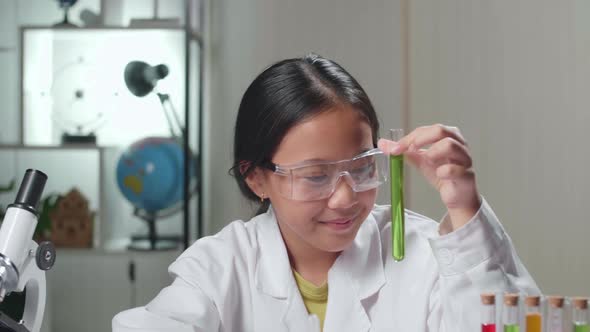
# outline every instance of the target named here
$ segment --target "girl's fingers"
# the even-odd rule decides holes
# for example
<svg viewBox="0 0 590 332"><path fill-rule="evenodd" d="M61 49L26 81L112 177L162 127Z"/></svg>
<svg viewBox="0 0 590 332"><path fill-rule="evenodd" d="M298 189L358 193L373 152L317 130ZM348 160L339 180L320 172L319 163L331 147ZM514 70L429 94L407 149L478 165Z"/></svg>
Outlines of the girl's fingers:
<svg viewBox="0 0 590 332"><path fill-rule="evenodd" d="M419 127L401 139L398 143L401 147L401 151L410 150L417 150L448 137L453 139L463 145L466 145L464 138L456 127L452 127L439 124L434 125Z"/></svg>
<svg viewBox="0 0 590 332"><path fill-rule="evenodd" d="M448 209L472 209L477 210L481 203L475 183L475 173L470 169L466 169L457 165L447 164L437 168L437 188L440 193L441 198L443 202ZM465 219L469 220L470 218Z"/></svg>
<svg viewBox="0 0 590 332"><path fill-rule="evenodd" d="M461 165L466 168L470 168L472 165L472 159L466 147L453 138L447 137L435 143L431 147L427 149L424 155L428 162L434 165L440 165L449 163Z"/></svg>
<svg viewBox="0 0 590 332"><path fill-rule="evenodd" d="M472 181L475 177L475 174L472 169L460 165L454 164L445 164L436 168L436 175L438 179L443 180L455 180L460 179Z"/></svg>

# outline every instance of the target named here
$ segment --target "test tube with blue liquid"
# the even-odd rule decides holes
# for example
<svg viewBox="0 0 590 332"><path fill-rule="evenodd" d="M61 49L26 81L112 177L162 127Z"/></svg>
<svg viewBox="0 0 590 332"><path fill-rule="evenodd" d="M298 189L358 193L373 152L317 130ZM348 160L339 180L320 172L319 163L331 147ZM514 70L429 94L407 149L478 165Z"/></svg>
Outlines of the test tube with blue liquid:
<svg viewBox="0 0 590 332"><path fill-rule="evenodd" d="M391 226L392 236L392 255L395 261L402 261L405 255L405 226L404 203L404 199L403 195L404 189L404 160L403 153L399 155L390 155L390 174L391 196L391 208L392 222ZM390 129L390 139L397 142L405 135L403 129Z"/></svg>

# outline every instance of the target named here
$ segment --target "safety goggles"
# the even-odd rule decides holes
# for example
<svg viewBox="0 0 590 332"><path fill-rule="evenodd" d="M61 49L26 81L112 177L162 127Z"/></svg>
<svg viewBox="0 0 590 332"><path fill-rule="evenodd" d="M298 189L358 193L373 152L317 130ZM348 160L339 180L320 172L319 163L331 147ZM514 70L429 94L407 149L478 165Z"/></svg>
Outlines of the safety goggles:
<svg viewBox="0 0 590 332"><path fill-rule="evenodd" d="M353 191L362 192L376 188L387 181L388 167L387 158L380 149L371 149L351 159L331 162L320 162L310 161L289 165L279 165L269 162L264 166L280 177L277 186L278 192L286 198L301 201L309 201L325 199L332 195L340 179L344 178Z"/></svg>

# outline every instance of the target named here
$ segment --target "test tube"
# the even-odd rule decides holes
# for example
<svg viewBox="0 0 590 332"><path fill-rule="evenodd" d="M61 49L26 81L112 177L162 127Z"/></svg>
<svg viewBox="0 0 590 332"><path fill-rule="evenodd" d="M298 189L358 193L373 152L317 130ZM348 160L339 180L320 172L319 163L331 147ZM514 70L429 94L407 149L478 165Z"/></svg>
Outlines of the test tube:
<svg viewBox="0 0 590 332"><path fill-rule="evenodd" d="M496 327L495 320L496 316L495 303L495 294L491 293L485 293L481 295L481 299L482 303L481 310L481 332L496 332Z"/></svg>
<svg viewBox="0 0 590 332"><path fill-rule="evenodd" d="M564 332L563 323L563 314L564 296L547 296L547 305L548 303L546 320L547 332Z"/></svg>
<svg viewBox="0 0 590 332"><path fill-rule="evenodd" d="M390 172L392 223L391 227L392 235L392 255L395 261L402 261L405 255L405 223L403 189L404 185L404 160L403 153L399 155L390 155ZM399 141L404 135L403 129L390 129L390 138L394 141Z"/></svg>
<svg viewBox="0 0 590 332"><path fill-rule="evenodd" d="M519 332L518 308L519 296L520 295L512 293L508 293L504 295L504 307L503 314L504 332Z"/></svg>
<svg viewBox="0 0 590 332"><path fill-rule="evenodd" d="M540 307L540 296L529 296L525 298L526 310L526 332L542 332L542 317Z"/></svg>
<svg viewBox="0 0 590 332"><path fill-rule="evenodd" d="M590 332L590 327L588 313L588 298L577 297L572 299L572 311L573 309L572 316L573 320L574 332Z"/></svg>

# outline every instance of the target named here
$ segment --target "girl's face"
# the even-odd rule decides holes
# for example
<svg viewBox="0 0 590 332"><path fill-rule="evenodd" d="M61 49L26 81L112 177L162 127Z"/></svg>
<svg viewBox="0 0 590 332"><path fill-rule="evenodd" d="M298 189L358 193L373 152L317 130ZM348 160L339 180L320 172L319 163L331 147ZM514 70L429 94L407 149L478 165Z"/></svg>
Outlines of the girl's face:
<svg viewBox="0 0 590 332"><path fill-rule="evenodd" d="M285 180L271 171L263 171L262 187L266 196L270 199L284 239L288 247L296 246L300 250L308 249L329 252L340 252L350 245L354 239L359 228L370 212L375 202L377 189L360 192L354 192L344 178L340 178L332 195L324 199L313 201L299 201L286 198L278 192L279 182ZM337 161L352 158L373 148L371 128L359 112L345 106L339 106L312 118L291 128L281 142L272 160L276 165L289 165L309 160L326 161Z"/></svg>

